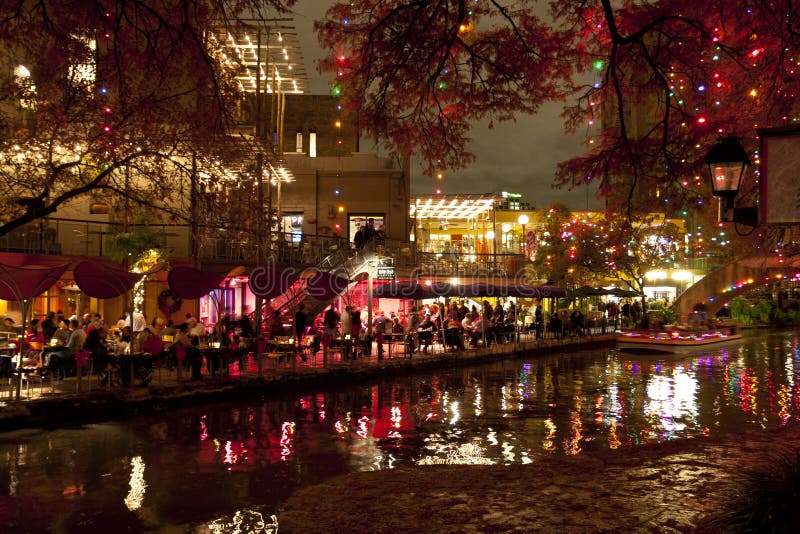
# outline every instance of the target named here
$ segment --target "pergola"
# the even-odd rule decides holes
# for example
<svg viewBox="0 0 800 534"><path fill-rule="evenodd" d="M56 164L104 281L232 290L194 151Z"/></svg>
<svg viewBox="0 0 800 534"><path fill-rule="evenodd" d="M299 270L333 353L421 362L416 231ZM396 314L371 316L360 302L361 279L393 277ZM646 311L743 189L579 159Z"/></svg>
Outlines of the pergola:
<svg viewBox="0 0 800 534"><path fill-rule="evenodd" d="M487 217L494 207L495 201L495 194L458 194L452 195L419 196L414 198L410 210L410 215L417 220L430 219L445 220L474 220Z"/></svg>
<svg viewBox="0 0 800 534"><path fill-rule="evenodd" d="M216 32L215 36L223 51L223 60L230 66L237 69L236 77L243 91L249 93L304 93L308 85L307 73L297 33L292 18L258 19L238 19L236 29L221 28Z"/></svg>

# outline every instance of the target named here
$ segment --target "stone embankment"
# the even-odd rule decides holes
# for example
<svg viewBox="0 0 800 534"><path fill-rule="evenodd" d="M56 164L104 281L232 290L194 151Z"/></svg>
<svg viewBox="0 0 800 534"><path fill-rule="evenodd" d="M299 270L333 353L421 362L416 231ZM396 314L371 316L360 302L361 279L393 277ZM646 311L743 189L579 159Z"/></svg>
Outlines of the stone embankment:
<svg viewBox="0 0 800 534"><path fill-rule="evenodd" d="M111 388L96 388L76 395L74 379L69 379L59 386L61 391L53 395L45 395L29 400L13 401L8 399L8 384L5 398L0 399L0 432L17 428L39 426L59 426L99 420L118 419L183 406L223 400L240 396L256 395L263 396L294 390L303 390L383 378L412 372L458 365L466 365L512 357L552 354L580 349L587 350L613 344L613 334L604 334L577 338L537 340L503 344L457 352L440 351L427 354L417 353L408 359L401 353L390 359L377 360L374 349L370 357L355 361L336 361L322 367L323 357L321 351L314 360L294 368L266 369L262 377L258 377L251 362L250 370L237 376L206 377L201 381L175 380L174 376L162 382L157 379L147 387ZM42 384L41 391L48 391L47 386Z"/></svg>

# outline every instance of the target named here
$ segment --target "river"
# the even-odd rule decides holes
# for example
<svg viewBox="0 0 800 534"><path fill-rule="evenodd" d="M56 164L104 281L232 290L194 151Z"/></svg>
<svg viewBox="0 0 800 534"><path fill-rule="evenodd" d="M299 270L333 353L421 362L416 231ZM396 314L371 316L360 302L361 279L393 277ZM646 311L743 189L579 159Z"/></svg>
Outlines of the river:
<svg viewBox="0 0 800 534"><path fill-rule="evenodd" d="M749 332L742 342L714 350L678 355L648 355L605 349L541 357L523 357L468 367L455 367L376 382L198 406L153 415L70 428L28 429L0 434L0 530L75 532L120 531L150 531L173 527L178 531L230 531L237 522L239 527L267 522L281 501L302 485L314 484L342 473L438 463L505 464L537 462L555 455L591 454L596 450L785 425L800 414L800 331Z"/></svg>

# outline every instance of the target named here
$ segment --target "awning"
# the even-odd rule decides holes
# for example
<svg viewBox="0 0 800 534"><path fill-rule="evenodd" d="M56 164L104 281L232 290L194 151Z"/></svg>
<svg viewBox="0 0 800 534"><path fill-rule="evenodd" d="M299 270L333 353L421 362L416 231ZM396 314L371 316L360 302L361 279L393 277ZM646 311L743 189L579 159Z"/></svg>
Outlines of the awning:
<svg viewBox="0 0 800 534"><path fill-rule="evenodd" d="M73 270L75 282L82 291L91 297L104 299L117 297L133 289L142 275L128 272L122 265L110 265L106 263L85 260L78 263Z"/></svg>
<svg viewBox="0 0 800 534"><path fill-rule="evenodd" d="M564 289L548 285L531 285L520 283L504 283L476 282L476 283L457 286L453 294L462 297L505 297L528 298L557 298L566 296L566 292Z"/></svg>
<svg viewBox="0 0 800 534"><path fill-rule="evenodd" d="M569 292L571 296L576 297L610 295L620 297L631 297L639 295L635 291L622 289L615 287L609 288L586 286L582 286Z"/></svg>
<svg viewBox="0 0 800 534"><path fill-rule="evenodd" d="M225 280L225 276L216 273L204 272L189 266L176 266L169 271L168 276L168 284L173 296L188 299L196 299L201 297L220 287L220 284Z"/></svg>
<svg viewBox="0 0 800 534"><path fill-rule="evenodd" d="M66 263L61 265L46 267L23 267L4 264L0 264L0 299L10 301L28 300L45 292L57 282L70 265Z"/></svg>
<svg viewBox="0 0 800 534"><path fill-rule="evenodd" d="M418 281L397 281L374 286L373 291L373 297L377 298L398 299L410 299L419 300L436 298L438 295L431 286L419 283Z"/></svg>
<svg viewBox="0 0 800 534"><path fill-rule="evenodd" d="M273 299L286 292L299 278L297 271L294 267L279 268L272 266L262 266L254 269L249 276L249 288L252 293L258 297L266 299Z"/></svg>

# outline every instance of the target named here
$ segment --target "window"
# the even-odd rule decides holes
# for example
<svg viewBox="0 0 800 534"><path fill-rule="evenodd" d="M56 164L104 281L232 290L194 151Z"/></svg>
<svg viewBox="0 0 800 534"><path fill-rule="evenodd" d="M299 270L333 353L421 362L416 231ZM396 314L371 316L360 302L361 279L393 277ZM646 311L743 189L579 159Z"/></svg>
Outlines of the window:
<svg viewBox="0 0 800 534"><path fill-rule="evenodd" d="M303 213L297 213L295 214L287 214L282 217L281 231L284 235L284 239L293 243L297 243L301 242L303 234Z"/></svg>
<svg viewBox="0 0 800 534"><path fill-rule="evenodd" d="M375 229L378 230L384 229L384 217L381 213L377 215L351 215L349 218L349 235L351 240L354 237L359 227L367 225L367 218L373 218L375 223Z"/></svg>

